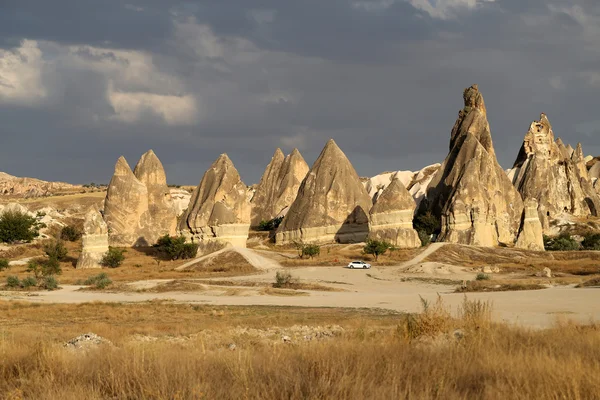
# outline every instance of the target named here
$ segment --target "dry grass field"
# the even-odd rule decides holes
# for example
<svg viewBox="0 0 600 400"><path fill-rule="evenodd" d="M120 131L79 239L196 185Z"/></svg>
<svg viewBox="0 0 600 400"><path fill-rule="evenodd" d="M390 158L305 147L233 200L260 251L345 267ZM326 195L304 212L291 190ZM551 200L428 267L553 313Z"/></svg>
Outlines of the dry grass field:
<svg viewBox="0 0 600 400"><path fill-rule="evenodd" d="M356 399L594 399L600 391L600 327L565 324L546 330L525 330L489 323L489 304L465 301L458 318L452 318L442 304L428 304L422 314L409 316L377 310L303 309L276 307L215 307L158 302L139 304L38 305L0 302L0 396L5 399ZM67 349L61 343L90 330L113 342L87 351ZM308 341L294 333L310 330L327 333ZM281 339L290 334L288 344Z"/></svg>

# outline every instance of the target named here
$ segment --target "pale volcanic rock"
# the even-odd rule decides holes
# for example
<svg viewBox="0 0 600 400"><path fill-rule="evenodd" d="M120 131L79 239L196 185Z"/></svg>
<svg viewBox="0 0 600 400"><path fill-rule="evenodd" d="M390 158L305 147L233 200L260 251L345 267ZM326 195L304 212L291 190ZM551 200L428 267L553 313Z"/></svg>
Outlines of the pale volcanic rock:
<svg viewBox="0 0 600 400"><path fill-rule="evenodd" d="M441 231L438 241L485 246L494 246L500 243L513 244L517 238L523 207L522 199L497 161L494 150L483 97L479 91L477 85L465 89L463 95L465 107L460 113L452 131L449 154L429 185L427 191L427 199L420 204L420 211L430 210L441 219Z"/></svg>
<svg viewBox="0 0 600 400"><path fill-rule="evenodd" d="M99 211L95 209L90 209L85 218L82 239L82 250L76 266L77 269L82 269L101 268L101 261L103 257L109 249L108 234L108 227Z"/></svg>
<svg viewBox="0 0 600 400"><path fill-rule="evenodd" d="M255 227L259 225L261 221L268 221L274 218L277 212L275 211L273 202L279 187L278 179L285 159L285 155L281 149L277 148L271 160L267 166L264 172L252 198L251 225Z"/></svg>
<svg viewBox="0 0 600 400"><path fill-rule="evenodd" d="M226 154L222 154L205 173L198 187L194 190L187 210L180 221L179 229L182 234L196 241L207 242L214 240L231 244L238 247L245 247L250 225L250 205L248 200L247 187L242 181L238 172L229 158Z"/></svg>
<svg viewBox="0 0 600 400"><path fill-rule="evenodd" d="M564 212L576 216L596 215L600 205L600 200L589 179L581 147L579 144L577 150L572 152L562 144L561 140L554 140L554 135L551 124L545 114L541 114L540 120L532 123L526 135L521 149L510 174L514 185L524 199L530 198L539 200L538 213L544 230L548 230L550 226L550 220L557 218Z"/></svg>
<svg viewBox="0 0 600 400"><path fill-rule="evenodd" d="M109 231L109 241L112 246L123 247L127 247L135 245L147 245L150 243L145 239L143 231L148 219L148 190L145 185L136 178L125 158L121 156L118 160L115 166L115 171L108 187L104 208L104 215Z"/></svg>
<svg viewBox="0 0 600 400"><path fill-rule="evenodd" d="M179 217L186 211L190 201L191 197L191 193L184 189L176 188L171 188L170 193L173 200L176 215Z"/></svg>
<svg viewBox="0 0 600 400"><path fill-rule="evenodd" d="M352 165L345 155L333 140L329 140L302 183L297 196L287 213L277 232L276 241L279 244L297 241L321 243L334 242L344 243L361 242L365 240L369 231L368 225L369 221L368 213L372 206L371 200Z"/></svg>
<svg viewBox="0 0 600 400"><path fill-rule="evenodd" d="M169 189L165 171L161 162L153 151L152 149L142 155L133 172L135 176L146 188L148 192L148 217L144 231L145 239L149 244L153 244L162 236L166 234L175 235L177 228L177 210Z"/></svg>
<svg viewBox="0 0 600 400"><path fill-rule="evenodd" d="M376 240L381 240L386 241L399 248L416 248L422 246L417 232L413 228L413 217L416 206L414 199L405 187L399 178L395 178L385 189L379 197L370 212L371 226L369 238Z"/></svg>
<svg viewBox="0 0 600 400"><path fill-rule="evenodd" d="M33 178L21 177L16 177L0 171L0 196L3 195L26 198L48 196L55 194L68 192L72 193L77 192L83 189L83 187L62 182L49 182Z"/></svg>
<svg viewBox="0 0 600 400"><path fill-rule="evenodd" d="M298 149L294 149L285 159L280 172L278 180L279 183L273 203L274 205L275 217L284 216L287 211L296 198L300 187L309 170L309 166L304 159Z"/></svg>
<svg viewBox="0 0 600 400"><path fill-rule="evenodd" d="M385 189L394 179L398 178L413 197L418 207L420 202L425 196L427 186L441 165L440 163L429 165L418 171L405 171L401 170L392 172L385 172L370 178L364 180L363 183L373 202L376 203L377 199Z"/></svg>
<svg viewBox="0 0 600 400"><path fill-rule="evenodd" d="M588 165L590 165L588 172L588 177L592 180L596 180L600 178L600 159L595 158L588 162Z"/></svg>
<svg viewBox="0 0 600 400"><path fill-rule="evenodd" d="M524 203L524 211L519 235L515 247L530 250L541 251L545 251L543 236L543 229L538 214L538 202L534 199L527 199Z"/></svg>

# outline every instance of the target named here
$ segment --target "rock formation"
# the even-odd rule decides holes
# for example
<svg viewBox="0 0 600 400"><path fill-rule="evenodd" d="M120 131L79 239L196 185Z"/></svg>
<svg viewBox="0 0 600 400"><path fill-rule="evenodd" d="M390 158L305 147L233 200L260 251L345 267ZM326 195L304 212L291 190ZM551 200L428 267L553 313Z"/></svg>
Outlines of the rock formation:
<svg viewBox="0 0 600 400"><path fill-rule="evenodd" d="M414 199L418 206L420 202L424 197L426 193L426 189L429 183L435 174L439 169L441 164L437 163L426 167L418 171L403 171L385 172L370 178L364 179L363 183L374 204L378 198L389 184L396 178L405 186Z"/></svg>
<svg viewBox="0 0 600 400"><path fill-rule="evenodd" d="M36 197L48 196L60 193L75 193L81 191L84 187L61 182L49 182L33 178L17 177L1 172L0 173L0 196L2 195L27 198Z"/></svg>
<svg viewBox="0 0 600 400"><path fill-rule="evenodd" d="M84 224L82 241L83 247L76 266L77 269L82 269L101 268L101 262L102 258L109 248L108 241L108 227L99 211L92 208L86 215Z"/></svg>
<svg viewBox="0 0 600 400"><path fill-rule="evenodd" d="M422 246L417 232L413 228L413 216L416 206L414 199L399 179L395 178L385 189L379 197L370 212L371 226L369 238L376 240L384 240L400 248L414 248Z"/></svg>
<svg viewBox="0 0 600 400"><path fill-rule="evenodd" d="M372 205L371 200L349 160L333 140L329 140L302 183L297 196L277 231L276 242L280 244L295 241L322 243L331 242L348 243L364 241L368 234L368 213Z"/></svg>
<svg viewBox="0 0 600 400"><path fill-rule="evenodd" d="M267 167L257 187L252 200L252 207L251 226L258 226L261 221L268 221L276 217L285 215L289 207L295 199L299 188L308 171L309 167L297 149L294 149L291 154L285 157L282 151L278 148Z"/></svg>
<svg viewBox="0 0 600 400"><path fill-rule="evenodd" d="M180 222L179 229L181 233L195 241L205 242L214 241L226 242L239 247L245 247L250 225L250 206L247 196L247 187L242 181L238 172L229 158L226 154L222 154L205 173L199 185L193 192L189 205Z"/></svg>
<svg viewBox="0 0 600 400"><path fill-rule="evenodd" d="M545 114L541 114L540 120L532 123L526 135L519 154L509 175L517 189L524 199L538 199L538 215L545 230L549 228L549 221L564 212L577 216L596 215L600 205L600 200L589 179L581 147L579 144L576 151L570 151L560 139L554 140L554 135L551 124Z"/></svg>
<svg viewBox="0 0 600 400"><path fill-rule="evenodd" d="M513 244L517 238L523 207L522 199L498 163L495 154L483 98L476 84L463 92L464 105L452 130L449 154L428 186L426 199L420 205L420 211L430 210L433 214L441 218L441 231L438 241L485 246L493 246L500 243Z"/></svg>
<svg viewBox="0 0 600 400"><path fill-rule="evenodd" d="M529 250L544 251L543 230L538 214L538 202L534 199L527 199L524 203L524 210L519 235L515 247Z"/></svg>
<svg viewBox="0 0 600 400"><path fill-rule="evenodd" d="M134 174L124 157L120 157L116 164L114 174L110 182L105 201L104 214L109 230L109 241L112 246L148 246L154 244L159 237L168 234L172 235L176 233L177 219L176 212L167 184L163 166L151 150L144 154L136 166Z"/></svg>

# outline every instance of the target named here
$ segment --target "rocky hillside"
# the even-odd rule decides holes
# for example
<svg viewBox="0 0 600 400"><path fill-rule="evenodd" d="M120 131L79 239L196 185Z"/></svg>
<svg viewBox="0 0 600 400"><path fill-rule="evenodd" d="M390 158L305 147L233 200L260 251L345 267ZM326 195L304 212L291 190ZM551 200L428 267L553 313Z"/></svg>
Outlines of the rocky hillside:
<svg viewBox="0 0 600 400"><path fill-rule="evenodd" d="M61 193L71 193L83 190L83 186L74 185L62 182L49 182L33 178L21 177L16 177L0 171L0 196L10 196L23 198L40 197L53 195Z"/></svg>

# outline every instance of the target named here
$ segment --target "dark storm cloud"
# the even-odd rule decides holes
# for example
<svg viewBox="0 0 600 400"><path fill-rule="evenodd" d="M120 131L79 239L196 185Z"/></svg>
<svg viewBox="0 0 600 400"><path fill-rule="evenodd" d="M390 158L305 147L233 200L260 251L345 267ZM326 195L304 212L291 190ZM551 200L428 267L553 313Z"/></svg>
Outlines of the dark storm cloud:
<svg viewBox="0 0 600 400"><path fill-rule="evenodd" d="M594 1L499 0L479 3L478 7L447 7L443 1L432 11L425 0L321 1L283 2L278 0L180 1L119 1L65 0L59 1L9 0L0 6L0 47L19 55L12 60L26 60L26 66L4 70L6 82L15 86L15 73L26 75L29 86L0 98L0 117L3 121L0 170L17 175L81 182L107 182L118 155L124 154L132 166L143 152L153 147L165 165L171 182L196 184L205 170L221 152L228 152L247 183L256 182L277 146L288 152L297 145L311 164L328 138L333 137L350 158L360 175L373 175L385 170L417 169L445 158L451 127L462 104L462 88L478 82L485 98L498 159L505 168L511 166L530 122L542 112L548 113L556 134L574 146L580 140L586 152L600 153L597 110L600 87L600 6ZM39 61L34 50L18 53L23 39L35 40L42 55ZM37 86L43 87L43 96L28 95Z"/></svg>

